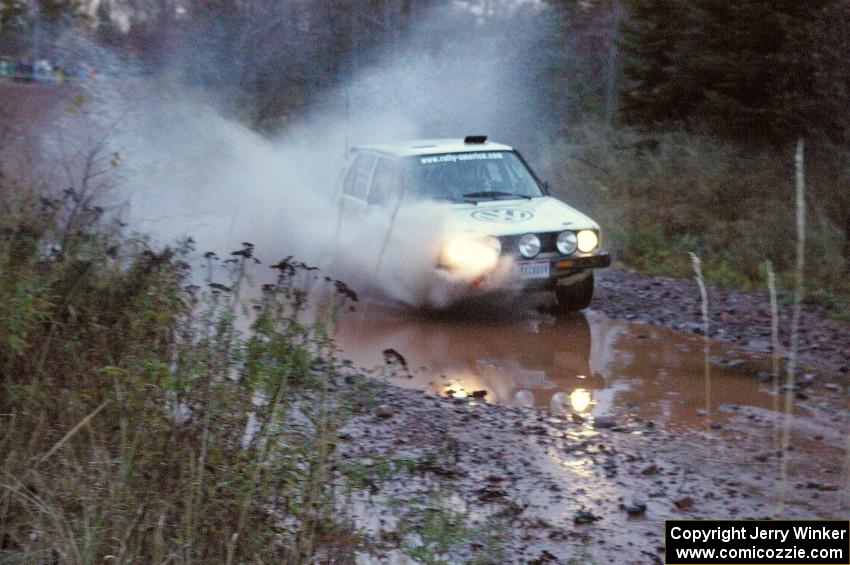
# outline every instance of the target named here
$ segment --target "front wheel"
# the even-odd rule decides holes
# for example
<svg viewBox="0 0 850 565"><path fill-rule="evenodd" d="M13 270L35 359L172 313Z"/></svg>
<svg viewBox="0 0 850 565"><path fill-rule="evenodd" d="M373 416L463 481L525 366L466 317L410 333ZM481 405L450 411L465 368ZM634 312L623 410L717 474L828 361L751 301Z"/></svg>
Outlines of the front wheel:
<svg viewBox="0 0 850 565"><path fill-rule="evenodd" d="M555 290L558 312L561 314L566 314L587 308L590 304L593 296L594 284L594 278L592 270L590 275L580 281L570 285L557 286Z"/></svg>

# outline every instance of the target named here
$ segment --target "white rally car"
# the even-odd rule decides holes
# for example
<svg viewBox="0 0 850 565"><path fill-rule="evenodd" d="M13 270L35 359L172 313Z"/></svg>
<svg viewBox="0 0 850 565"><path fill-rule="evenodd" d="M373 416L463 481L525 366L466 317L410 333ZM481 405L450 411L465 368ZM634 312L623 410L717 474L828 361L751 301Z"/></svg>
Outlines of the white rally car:
<svg viewBox="0 0 850 565"><path fill-rule="evenodd" d="M383 208L392 213L408 203L432 201L445 203L450 209L448 225L444 231L435 267L456 275L483 292L503 286L507 273L512 284L528 290L553 290L556 296L559 310L564 313L583 309L591 303L594 283L593 269L610 266L610 255L601 249L600 226L587 216L550 195L546 184L538 179L518 152L509 146L487 141L485 136L469 136L464 139L419 140L395 144L360 146L352 149L339 192L340 208ZM488 280L497 278L500 285L488 285Z"/></svg>

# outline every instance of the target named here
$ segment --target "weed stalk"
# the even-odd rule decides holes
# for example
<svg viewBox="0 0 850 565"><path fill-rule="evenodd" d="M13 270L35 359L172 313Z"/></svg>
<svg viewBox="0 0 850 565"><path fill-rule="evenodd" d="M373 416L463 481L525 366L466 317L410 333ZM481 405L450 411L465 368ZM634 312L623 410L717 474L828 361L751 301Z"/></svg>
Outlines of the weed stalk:
<svg viewBox="0 0 850 565"><path fill-rule="evenodd" d="M773 390L773 412L774 416L773 435L773 449L778 451L781 447L781 428L778 419L780 415L780 354L779 329L778 304L774 269L771 261L767 260L765 266L770 305L771 319L771 347L772 367L771 371Z"/></svg>
<svg viewBox="0 0 850 565"><path fill-rule="evenodd" d="M688 252L695 275L695 279L699 288L701 303L701 308L703 343L704 394L705 402L705 420L706 444L707 458L710 458L711 450L711 443L710 439L711 427L711 378L710 355L710 346L709 333L710 325L708 295L703 275L701 260L694 252Z"/></svg>
<svg viewBox="0 0 850 565"><path fill-rule="evenodd" d="M796 251L795 280L792 315L790 333L790 345L787 364L785 389L784 416L782 429L781 456L779 479L779 492L776 515L780 519L784 511L785 499L787 495L787 478L789 462L789 452L797 359L799 339L799 328L801 315L804 286L805 249L806 234L804 156L804 139L799 139L796 144L795 159L795 181L796 195L795 199L797 240Z"/></svg>

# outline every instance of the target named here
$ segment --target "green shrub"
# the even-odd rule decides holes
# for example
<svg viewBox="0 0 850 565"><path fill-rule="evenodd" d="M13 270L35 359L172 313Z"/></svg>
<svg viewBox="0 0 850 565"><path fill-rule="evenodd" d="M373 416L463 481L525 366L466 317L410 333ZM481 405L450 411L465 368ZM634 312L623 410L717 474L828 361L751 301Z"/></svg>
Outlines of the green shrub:
<svg viewBox="0 0 850 565"><path fill-rule="evenodd" d="M186 258L192 243L155 251L143 241L127 239L96 210L83 210L72 222L64 211L74 204L72 196L48 197L8 184L0 185L0 428L0 561L99 563L104 561L156 563L173 560L219 563L251 561L302 562L320 554L333 561L357 541L334 521L330 480L333 438L341 417L340 403L328 393L329 374L312 369L320 359L328 366L334 347L323 324L302 322L305 300L293 283L308 267L290 260L279 263L277 281L264 287L263 295L246 306L240 294L254 252L249 244L223 263L226 276L221 282L209 280L203 289L191 284Z"/></svg>
<svg viewBox="0 0 850 565"><path fill-rule="evenodd" d="M607 243L619 261L647 272L683 276L690 275L687 252L693 251L703 258L706 279L713 284L742 286L763 285L764 275L760 267L766 258L774 262L781 283L788 281L794 265L795 220L793 159L790 151L753 147L680 132L650 134L633 131L589 127L575 132L573 138L556 145L544 161L554 192L601 222ZM833 296L847 296L847 237L828 213L833 202L835 175L828 172L843 165L829 156L829 152L815 149L807 170L809 198L806 278L812 300L826 292Z"/></svg>

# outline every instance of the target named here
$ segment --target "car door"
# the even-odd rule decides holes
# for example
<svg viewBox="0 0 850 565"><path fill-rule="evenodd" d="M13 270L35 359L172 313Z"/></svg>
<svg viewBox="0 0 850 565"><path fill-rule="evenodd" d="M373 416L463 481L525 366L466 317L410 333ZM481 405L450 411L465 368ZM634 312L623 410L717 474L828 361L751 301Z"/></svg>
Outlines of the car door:
<svg viewBox="0 0 850 565"><path fill-rule="evenodd" d="M394 207L398 201L398 182L396 164L394 159L382 156L377 159L372 177L368 195L367 196L367 206L378 206L383 208Z"/></svg>
<svg viewBox="0 0 850 565"><path fill-rule="evenodd" d="M337 201L337 223L335 233L335 240L339 237L340 231L346 224L362 222L367 206L366 201L377 159L377 155L367 152L359 152L352 160L343 177L342 184Z"/></svg>

